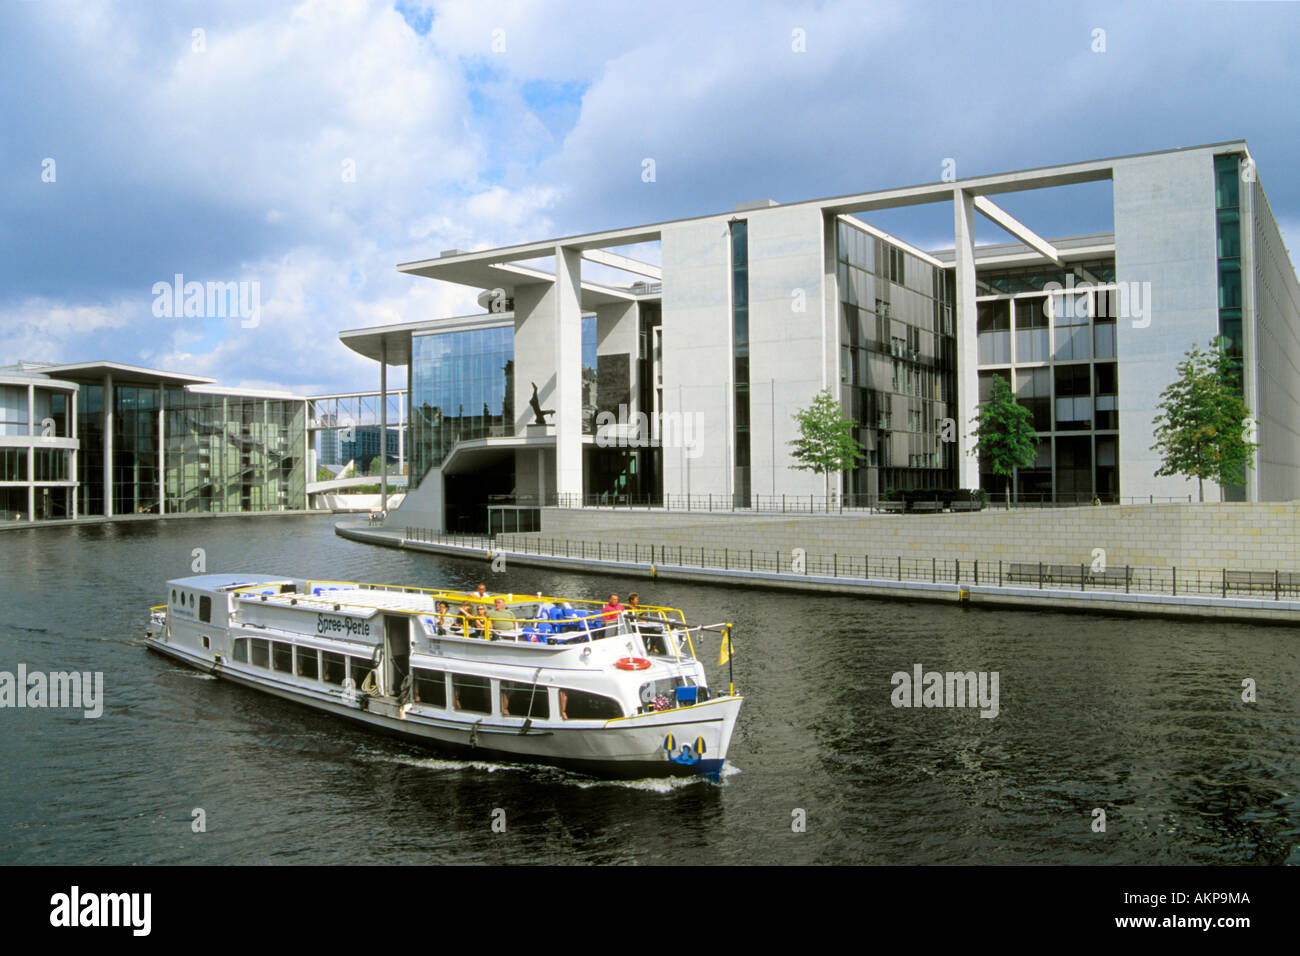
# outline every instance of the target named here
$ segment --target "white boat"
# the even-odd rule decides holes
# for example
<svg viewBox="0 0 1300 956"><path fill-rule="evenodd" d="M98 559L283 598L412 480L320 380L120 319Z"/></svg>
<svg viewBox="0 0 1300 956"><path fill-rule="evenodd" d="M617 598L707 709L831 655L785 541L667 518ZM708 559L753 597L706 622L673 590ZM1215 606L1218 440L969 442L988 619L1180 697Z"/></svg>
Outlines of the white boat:
<svg viewBox="0 0 1300 956"><path fill-rule="evenodd" d="M149 648L225 679L474 759L553 764L595 775L633 778L722 771L742 701L730 685L726 694L714 694L694 650L698 641L717 639L730 657L731 625L688 626L680 611L656 607L606 611L597 603L513 595L477 596L451 591L255 575L206 574L169 581L169 603L152 608L145 641Z"/></svg>

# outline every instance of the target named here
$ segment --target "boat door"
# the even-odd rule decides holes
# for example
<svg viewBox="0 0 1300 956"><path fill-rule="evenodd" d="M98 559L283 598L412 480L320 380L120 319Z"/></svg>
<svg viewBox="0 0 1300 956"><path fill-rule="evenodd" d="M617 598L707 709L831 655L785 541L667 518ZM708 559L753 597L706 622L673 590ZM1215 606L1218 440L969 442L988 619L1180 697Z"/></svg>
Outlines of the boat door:
<svg viewBox="0 0 1300 956"><path fill-rule="evenodd" d="M388 696L402 696L408 681L409 670L411 617L407 615L384 614L385 641L383 660L383 689Z"/></svg>

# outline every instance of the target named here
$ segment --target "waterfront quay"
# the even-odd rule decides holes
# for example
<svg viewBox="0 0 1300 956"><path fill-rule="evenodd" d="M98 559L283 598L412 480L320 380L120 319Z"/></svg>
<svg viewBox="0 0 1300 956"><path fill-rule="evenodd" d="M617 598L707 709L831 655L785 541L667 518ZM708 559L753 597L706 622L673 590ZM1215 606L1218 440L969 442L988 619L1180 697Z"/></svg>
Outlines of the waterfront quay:
<svg viewBox="0 0 1300 956"><path fill-rule="evenodd" d="M619 575L988 605L1300 624L1300 579L1296 503L1178 504L987 511L970 514L830 516L825 517L690 513L604 508L543 508L541 532L471 537L416 527L377 527L361 522L342 522L335 533L374 544L462 556Z"/></svg>

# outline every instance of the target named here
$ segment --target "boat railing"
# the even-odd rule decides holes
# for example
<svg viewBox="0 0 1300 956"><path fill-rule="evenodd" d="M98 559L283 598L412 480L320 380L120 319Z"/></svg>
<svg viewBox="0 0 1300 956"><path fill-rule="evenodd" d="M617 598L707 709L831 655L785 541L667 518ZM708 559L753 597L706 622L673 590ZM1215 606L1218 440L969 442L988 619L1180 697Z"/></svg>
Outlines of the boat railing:
<svg viewBox="0 0 1300 956"><path fill-rule="evenodd" d="M696 658L691 632L680 609L647 605L610 612L598 601L553 598L542 595L484 595L440 589L377 585L355 582L314 580L306 582L301 592L267 592L265 585L251 585L233 590L239 599L311 607L321 605L325 610L396 614L431 619L436 635L541 644L578 644L632 634L656 642L662 636L664 654L682 660L681 639L685 640L690 659ZM344 600L338 591L365 590L424 595L432 599L434 608L392 608ZM499 598L509 607L549 608L547 617L498 616L497 609L482 602Z"/></svg>

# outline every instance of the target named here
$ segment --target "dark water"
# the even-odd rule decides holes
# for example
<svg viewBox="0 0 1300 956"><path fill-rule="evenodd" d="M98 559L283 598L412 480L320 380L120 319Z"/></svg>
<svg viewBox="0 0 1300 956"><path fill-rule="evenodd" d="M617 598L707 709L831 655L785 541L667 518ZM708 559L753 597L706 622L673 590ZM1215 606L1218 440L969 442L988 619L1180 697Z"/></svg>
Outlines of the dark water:
<svg viewBox="0 0 1300 956"><path fill-rule="evenodd" d="M1006 612L576 575L522 567L493 576L486 565L372 547L335 537L332 518L235 519L146 522L0 533L0 669L103 671L107 704L100 720L61 710L0 709L0 863L1044 863L1300 863L1300 633L1288 628ZM486 580L492 590L596 596L639 590L643 602L679 606L696 622L736 621L735 678L746 699L724 782L601 782L553 770L459 763L178 667L139 644L149 604L162 603L166 579L191 573L192 548L206 550L207 568L460 587ZM890 675L917 663L929 669L1000 672L1000 715L982 720L974 710L893 708ZM705 659L714 683L726 683L713 647ZM1255 679L1259 702L1241 702L1242 679ZM206 811L207 833L191 832L192 809ZM1091 832L1092 810L1107 812L1106 833ZM506 833L491 829L497 808L505 811ZM791 830L796 808L806 815L806 832Z"/></svg>

